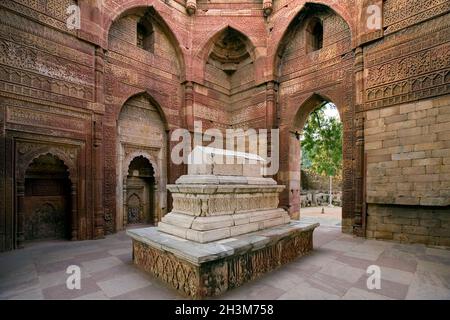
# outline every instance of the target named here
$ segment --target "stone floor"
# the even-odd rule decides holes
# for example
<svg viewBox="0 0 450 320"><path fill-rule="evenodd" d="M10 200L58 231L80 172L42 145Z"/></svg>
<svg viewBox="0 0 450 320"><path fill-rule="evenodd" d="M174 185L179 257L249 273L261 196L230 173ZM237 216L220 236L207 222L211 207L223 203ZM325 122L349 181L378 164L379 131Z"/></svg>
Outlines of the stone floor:
<svg viewBox="0 0 450 320"><path fill-rule="evenodd" d="M418 245L406 245L388 242L363 239L341 234L338 227L322 226L315 231L315 251L310 255L299 259L259 279L227 293L220 298L226 299L450 299L450 251ZM160 282L133 266L131 259L131 241L123 232L96 241L70 242L58 241L33 243L24 249L0 254L0 299L184 299L177 292L167 288ZM80 290L68 290L65 283L68 275L64 272L69 265L77 265L81 267L82 278ZM367 277L366 269L371 265L378 265L381 269L381 289L369 290L366 285Z"/></svg>
<svg viewBox="0 0 450 320"><path fill-rule="evenodd" d="M301 208L301 213L302 221L312 223L319 223L323 226L337 226L335 227L341 226L342 218L342 207L331 207L325 206L323 207L311 207ZM323 208L323 213L321 212Z"/></svg>

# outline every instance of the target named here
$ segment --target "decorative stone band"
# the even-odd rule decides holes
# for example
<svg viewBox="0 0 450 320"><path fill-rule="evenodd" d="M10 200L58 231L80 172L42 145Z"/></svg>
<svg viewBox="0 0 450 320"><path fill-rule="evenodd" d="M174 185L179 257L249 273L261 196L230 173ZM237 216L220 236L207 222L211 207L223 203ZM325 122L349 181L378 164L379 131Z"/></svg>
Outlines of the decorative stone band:
<svg viewBox="0 0 450 320"><path fill-rule="evenodd" d="M211 178L214 184L183 184L169 185L168 189L172 192L173 202L173 210L162 219L158 226L161 231L189 240L205 243L260 230L289 223L290 217L284 209L278 208L279 194L285 187L276 184L272 179L258 178L263 184L250 184L234 185L229 183L226 176L212 176ZM184 181L197 182L204 179L199 176L184 176ZM225 179L225 184L217 183L217 179ZM231 177L235 178L249 178L247 177Z"/></svg>
<svg viewBox="0 0 450 320"><path fill-rule="evenodd" d="M162 233L156 228L151 228L127 230L127 234L133 238L133 260L136 265L175 288L181 293L195 299L199 299L211 296L216 296L241 285L300 257L309 253L313 248L313 231L320 224L306 224L296 221L286 225L206 244L201 244Z"/></svg>
<svg viewBox="0 0 450 320"><path fill-rule="evenodd" d="M192 185L176 185L178 186L169 185L168 188L172 193L173 199L173 212L196 216L209 216L234 214L257 210L276 209L279 202L278 195L284 188L284 186L275 185L271 186L256 185L250 186L228 185L224 186Z"/></svg>

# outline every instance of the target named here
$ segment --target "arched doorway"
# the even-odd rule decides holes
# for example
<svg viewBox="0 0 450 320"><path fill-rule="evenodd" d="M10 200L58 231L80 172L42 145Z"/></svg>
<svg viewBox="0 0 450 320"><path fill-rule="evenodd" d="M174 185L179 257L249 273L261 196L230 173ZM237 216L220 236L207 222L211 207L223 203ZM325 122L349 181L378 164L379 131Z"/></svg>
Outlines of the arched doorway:
<svg viewBox="0 0 450 320"><path fill-rule="evenodd" d="M314 108L308 115L299 133L296 128L295 134L299 135L300 155L300 219L305 222L312 223L319 223L323 226L332 227L342 227L342 183L343 161L343 127L337 107L331 102L325 100L315 105L315 103L308 106ZM302 126L303 112L307 113L309 108L299 111L299 121L295 126Z"/></svg>
<svg viewBox="0 0 450 320"><path fill-rule="evenodd" d="M343 127L343 159L342 182L342 231L346 233L352 233L355 229L357 190L361 190L356 172L357 161L357 151L355 138L358 131L354 122L355 116L354 85L355 81L354 66L354 53L352 49L352 36L350 28L346 21L329 7L317 4L306 3L297 15L291 22L278 46L274 72L279 83L278 90L277 110L278 124L280 131L280 170L277 176L279 182L287 186L286 190L280 195L280 205L286 208L293 219L299 219L301 208L300 136L304 125L310 113L325 101L332 102L337 106Z"/></svg>
<svg viewBox="0 0 450 320"><path fill-rule="evenodd" d="M34 159L25 172L24 209L24 237L25 241L41 240L48 239L69 239L71 235L71 183L68 168L60 158L48 153Z"/></svg>
<svg viewBox="0 0 450 320"><path fill-rule="evenodd" d="M155 183L154 170L149 160L139 155L132 160L129 166L126 182L126 201L125 205L126 211L125 224L137 224L141 223L148 224L154 224L158 221L155 218L154 210L155 206Z"/></svg>

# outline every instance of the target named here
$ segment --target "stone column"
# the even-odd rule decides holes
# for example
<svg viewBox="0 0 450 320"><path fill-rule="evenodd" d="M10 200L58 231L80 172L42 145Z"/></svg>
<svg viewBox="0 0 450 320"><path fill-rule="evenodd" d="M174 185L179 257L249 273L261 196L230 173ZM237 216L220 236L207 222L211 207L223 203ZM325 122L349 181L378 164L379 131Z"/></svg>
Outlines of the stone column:
<svg viewBox="0 0 450 320"><path fill-rule="evenodd" d="M196 0L186 0L186 10L189 15L194 15L197 9L197 5Z"/></svg>
<svg viewBox="0 0 450 320"><path fill-rule="evenodd" d="M160 193L157 182L152 186L152 195L153 197L152 202L153 219L152 223L156 226L161 219L162 217L162 213L160 207Z"/></svg>
<svg viewBox="0 0 450 320"><path fill-rule="evenodd" d="M24 181L17 181L16 185L17 207L17 220L16 224L17 232L17 248L23 248L24 246L24 239L25 241L24 232L25 214L24 210L25 210L24 206L25 196L25 188Z"/></svg>
<svg viewBox="0 0 450 320"><path fill-rule="evenodd" d="M194 129L194 118L193 101L194 101L193 94L193 84L191 81L187 81L186 83L185 81L185 110L184 114L185 118L185 123L186 127L189 131L193 131Z"/></svg>
<svg viewBox="0 0 450 320"><path fill-rule="evenodd" d="M71 240L75 241L76 240L78 239L78 202L77 189L77 185L73 182L72 181L71 190Z"/></svg>
<svg viewBox="0 0 450 320"><path fill-rule="evenodd" d="M362 112L364 89L364 70L363 51L361 47L355 49L355 62L354 66L355 78L355 90L356 94L355 101L355 142L354 155L355 163L354 172L355 174L354 179L355 201L354 213L353 232L356 235L361 236L365 236L365 208L364 204L365 200L363 196L365 187L364 184L365 166L364 155L364 113Z"/></svg>
<svg viewBox="0 0 450 320"><path fill-rule="evenodd" d="M124 226L124 229L128 222L127 217L128 219L127 212L127 189L126 178L124 178L123 185L123 206L123 228Z"/></svg>
<svg viewBox="0 0 450 320"><path fill-rule="evenodd" d="M103 136L103 122L102 124L104 109L104 49L98 46L95 51L95 89L96 107L94 111L93 142L93 165L94 175L93 180L94 202L94 214L95 218L94 239L103 238L104 236L104 226L103 195L103 142L102 144Z"/></svg>
<svg viewBox="0 0 450 320"><path fill-rule="evenodd" d="M267 129L275 128L278 127L278 119L277 102L276 100L278 88L278 84L274 81L271 81L267 83L266 88L266 102L267 106L266 113L266 121Z"/></svg>
<svg viewBox="0 0 450 320"><path fill-rule="evenodd" d="M3 156L0 157L0 252L7 250L6 231L6 216L7 212L6 207L6 198L5 194L6 180L6 165L5 161L6 149L6 142L5 144L6 137L4 128L6 111L2 104L0 108L0 152Z"/></svg>

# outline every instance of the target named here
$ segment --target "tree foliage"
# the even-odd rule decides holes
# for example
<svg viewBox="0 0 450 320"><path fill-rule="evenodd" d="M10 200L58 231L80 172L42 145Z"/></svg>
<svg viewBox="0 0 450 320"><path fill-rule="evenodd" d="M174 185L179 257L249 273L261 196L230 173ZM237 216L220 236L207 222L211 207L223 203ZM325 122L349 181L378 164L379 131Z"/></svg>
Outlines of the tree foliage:
<svg viewBox="0 0 450 320"><path fill-rule="evenodd" d="M311 113L305 126L302 135L301 148L302 146L302 167L310 169L319 174L329 176L335 176L339 175L342 169L342 142L343 132L342 123L336 118L326 116L325 109L328 107L326 103Z"/></svg>

